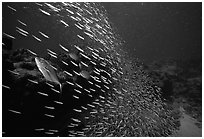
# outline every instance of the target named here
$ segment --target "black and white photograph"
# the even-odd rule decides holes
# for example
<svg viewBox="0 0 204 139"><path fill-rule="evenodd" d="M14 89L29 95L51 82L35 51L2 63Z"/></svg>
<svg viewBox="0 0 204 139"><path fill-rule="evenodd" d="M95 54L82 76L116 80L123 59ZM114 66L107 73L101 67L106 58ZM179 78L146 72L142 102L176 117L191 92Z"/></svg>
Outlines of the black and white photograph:
<svg viewBox="0 0 204 139"><path fill-rule="evenodd" d="M39 2L19 1L11 2L2 1L1 5L2 11L2 54L1 58L2 96L2 137L202 137L202 1L163 2L123 1L55 1Z"/></svg>

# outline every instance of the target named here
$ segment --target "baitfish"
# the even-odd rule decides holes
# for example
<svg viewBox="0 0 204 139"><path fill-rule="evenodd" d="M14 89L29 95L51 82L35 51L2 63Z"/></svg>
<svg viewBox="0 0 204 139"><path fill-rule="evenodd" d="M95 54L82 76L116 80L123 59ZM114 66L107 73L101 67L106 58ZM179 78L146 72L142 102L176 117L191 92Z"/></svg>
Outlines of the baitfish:
<svg viewBox="0 0 204 139"><path fill-rule="evenodd" d="M37 65L37 68L46 80L46 84L34 82L39 77L35 75L35 68L28 72L34 73L28 81L19 88L24 92L25 91L33 92L29 99L25 98L25 102L19 102L18 107L22 108L22 113L24 117L21 117L23 122L32 117L31 123L35 123L35 126L23 124L17 130L21 136L25 134L24 129L27 131L29 136L58 136L70 136L69 131L73 131L73 135L81 136L82 135L81 131L84 126L90 126L83 120L92 120L91 116L97 115L99 113L94 113L98 107L104 104L92 103L96 98L100 99L99 95L105 98L111 93L107 88L111 88L112 83L108 83L104 81L103 77L107 79L111 80L111 76L109 76L109 67L115 66L118 64L111 65L113 59L111 59L115 53L114 47L111 47L110 42L114 42L114 36L107 38L108 34L113 34L106 16L104 9L99 3L57 3L31 3L3 3L3 36L15 41L14 45L14 49L23 48L27 49L25 56L21 62L28 59L33 65ZM18 86L8 86L12 89L3 89L7 91L12 90L19 90ZM60 131L57 133L53 132L49 135L50 129L54 128ZM34 130L40 128L46 129L44 132L39 133ZM54 84L59 85L60 87L60 91L54 88ZM10 132L11 128L9 121L5 121L9 124L8 129ZM6 109L15 109L15 105L11 104L11 108ZM78 119L72 124L70 119ZM18 120L14 120L15 125L18 125ZM31 102L38 102L37 104L29 103L31 99ZM61 100L57 100L59 93ZM13 134L12 130L10 134L8 131L8 136ZM20 94L18 93L10 93L11 95ZM58 66L55 67L50 63L53 63ZM106 63L102 67L100 63ZM32 56L28 57L27 58L27 53ZM86 137L89 134L83 133ZM62 87L64 92L67 92L62 94ZM16 98L12 96L8 99ZM105 101L100 101L101 103L105 103Z"/></svg>
<svg viewBox="0 0 204 139"><path fill-rule="evenodd" d="M49 3L39 2L11 3L2 3L2 27L2 35L14 42L12 47L15 49L21 48L29 50L25 53L20 51L15 58L19 58L22 63L27 60L32 63L31 69L5 70L2 75L7 73L11 76L17 75L20 77L15 80L4 83L3 90L3 130L4 136L104 136L147 136L164 135L173 129L172 119L167 119L171 113L164 111L161 100L158 94L148 89L151 84L144 72L138 68L134 61L127 58L128 54L123 51L123 42L115 31L114 26L109 20L108 14L101 3L87 3L79 2ZM35 78L40 78L36 75L35 64L48 83L44 84L35 82ZM24 79L28 77L21 72L30 73L31 79L24 81ZM53 88L55 83L60 86L60 91ZM21 96L25 92L30 92L30 96ZM57 100L59 93L62 97L61 101ZM7 80L4 75L3 82ZM58 66L52 66L51 62ZM67 92L62 94L62 85L63 87L63 92ZM122 132L121 127L125 127ZM62 79L65 82L61 83Z"/></svg>

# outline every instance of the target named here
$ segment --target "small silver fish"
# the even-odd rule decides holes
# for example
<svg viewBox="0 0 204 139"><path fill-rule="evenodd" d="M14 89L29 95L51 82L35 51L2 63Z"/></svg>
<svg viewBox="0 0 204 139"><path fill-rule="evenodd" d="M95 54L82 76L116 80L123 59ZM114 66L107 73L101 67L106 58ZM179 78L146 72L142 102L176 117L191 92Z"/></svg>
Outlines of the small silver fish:
<svg viewBox="0 0 204 139"><path fill-rule="evenodd" d="M63 46L64 45L59 44L60 47L67 52L69 52L69 50Z"/></svg>
<svg viewBox="0 0 204 139"><path fill-rule="evenodd" d="M32 35L33 38L40 42L43 41L34 35Z"/></svg>
<svg viewBox="0 0 204 139"><path fill-rule="evenodd" d="M27 51L36 56L38 55L32 51L28 49L27 50Z"/></svg>
<svg viewBox="0 0 204 139"><path fill-rule="evenodd" d="M50 37L44 33L39 31L39 33L43 36L48 39Z"/></svg>
<svg viewBox="0 0 204 139"><path fill-rule="evenodd" d="M42 131L46 129L43 128L38 128L33 130L37 131Z"/></svg>
<svg viewBox="0 0 204 139"><path fill-rule="evenodd" d="M59 101L53 101L56 103L62 105L63 103Z"/></svg>
<svg viewBox="0 0 204 139"><path fill-rule="evenodd" d="M51 132L43 132L46 134L50 134L51 135L55 133Z"/></svg>
<svg viewBox="0 0 204 139"><path fill-rule="evenodd" d="M79 99L79 97L74 95L73 96L74 98Z"/></svg>
<svg viewBox="0 0 204 139"><path fill-rule="evenodd" d="M83 40L85 39L82 37L83 36L78 35L76 36L78 37Z"/></svg>
<svg viewBox="0 0 204 139"><path fill-rule="evenodd" d="M9 109L8 111L18 114L21 114L21 112L14 110Z"/></svg>
<svg viewBox="0 0 204 139"><path fill-rule="evenodd" d="M20 20L17 20L19 23L25 26L27 26L27 24L26 24Z"/></svg>
<svg viewBox="0 0 204 139"><path fill-rule="evenodd" d="M67 64L66 62L62 60L62 63L68 66L68 62Z"/></svg>
<svg viewBox="0 0 204 139"><path fill-rule="evenodd" d="M81 94L81 91L80 91L76 89L73 90Z"/></svg>
<svg viewBox="0 0 204 139"><path fill-rule="evenodd" d="M73 15L74 13L68 9L65 10L67 11L71 14Z"/></svg>
<svg viewBox="0 0 204 139"><path fill-rule="evenodd" d="M65 82L73 86L74 86L74 83L72 83L68 81Z"/></svg>
<svg viewBox="0 0 204 139"><path fill-rule="evenodd" d="M16 29L25 34L30 34L28 32L23 29L22 29L18 27L16 27Z"/></svg>
<svg viewBox="0 0 204 139"><path fill-rule="evenodd" d="M31 83L38 84L38 82L30 79L27 80L31 82Z"/></svg>
<svg viewBox="0 0 204 139"><path fill-rule="evenodd" d="M9 89L10 89L10 87L2 84L2 87Z"/></svg>
<svg viewBox="0 0 204 139"><path fill-rule="evenodd" d="M7 7L12 10L16 12L16 9L8 5Z"/></svg>
<svg viewBox="0 0 204 139"><path fill-rule="evenodd" d="M41 92L36 92L41 95L47 96L49 95Z"/></svg>
<svg viewBox="0 0 204 139"><path fill-rule="evenodd" d="M69 23L68 25L65 21L61 20L59 21L64 25L66 26L64 27L69 27Z"/></svg>
<svg viewBox="0 0 204 139"><path fill-rule="evenodd" d="M79 123L82 122L78 119L70 118L75 122Z"/></svg>
<svg viewBox="0 0 204 139"><path fill-rule="evenodd" d="M54 115L44 114L44 115L48 117L52 118L56 117Z"/></svg>
<svg viewBox="0 0 204 139"><path fill-rule="evenodd" d="M87 110L87 108L83 106L80 107L83 108L85 110Z"/></svg>
<svg viewBox="0 0 204 139"><path fill-rule="evenodd" d="M3 32L3 36L4 35L12 39L17 39L13 36Z"/></svg>
<svg viewBox="0 0 204 139"><path fill-rule="evenodd" d="M54 109L56 109L54 107L44 106L45 108L53 110Z"/></svg>
<svg viewBox="0 0 204 139"><path fill-rule="evenodd" d="M46 15L50 16L50 13L47 12L39 8L40 11Z"/></svg>
<svg viewBox="0 0 204 139"><path fill-rule="evenodd" d="M82 110L74 109L73 110L80 113L81 111L82 113Z"/></svg>
<svg viewBox="0 0 204 139"><path fill-rule="evenodd" d="M18 33L26 37L27 37L27 34L24 33L18 30L16 30Z"/></svg>

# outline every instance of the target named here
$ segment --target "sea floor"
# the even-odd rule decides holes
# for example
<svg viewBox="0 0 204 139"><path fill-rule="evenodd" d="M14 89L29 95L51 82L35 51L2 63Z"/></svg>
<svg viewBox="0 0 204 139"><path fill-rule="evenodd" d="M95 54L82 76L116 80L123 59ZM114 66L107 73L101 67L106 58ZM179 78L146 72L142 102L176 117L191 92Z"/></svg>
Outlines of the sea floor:
<svg viewBox="0 0 204 139"><path fill-rule="evenodd" d="M200 128L195 124L199 122L198 121L187 114L186 114L184 109L181 107L180 106L180 110L182 114L182 115L180 119L180 123L181 125L178 131L177 131L171 136L174 137L202 137L202 128Z"/></svg>

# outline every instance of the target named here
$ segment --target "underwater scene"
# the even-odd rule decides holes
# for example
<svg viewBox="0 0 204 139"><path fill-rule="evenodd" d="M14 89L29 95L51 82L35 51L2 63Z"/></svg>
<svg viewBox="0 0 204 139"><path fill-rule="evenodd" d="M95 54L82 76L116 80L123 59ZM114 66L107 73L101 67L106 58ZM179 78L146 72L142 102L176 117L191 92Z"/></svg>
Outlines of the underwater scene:
<svg viewBox="0 0 204 139"><path fill-rule="evenodd" d="M9 137L193 137L202 137L202 131L202 28L201 21L202 3L191 4L181 3L141 3L137 2L131 3L67 2L2 2L2 137ZM193 21L184 23L190 35L181 35L179 31L182 27L179 23L185 19L179 17L183 13L191 6L189 17ZM160 15L160 11L153 12L157 9L170 11L168 7L174 11L183 10L171 17ZM184 48L177 45L191 44L189 38L195 41L195 47ZM187 49L194 53L186 58L187 53L182 53L176 49L183 51ZM175 45L174 52L169 49L171 41ZM169 24L173 29L162 26L164 22ZM166 45L165 51L158 44ZM174 36L180 40L173 40ZM164 41L166 36L169 41ZM195 30L191 34L189 30ZM161 20L161 24L156 23Z"/></svg>

